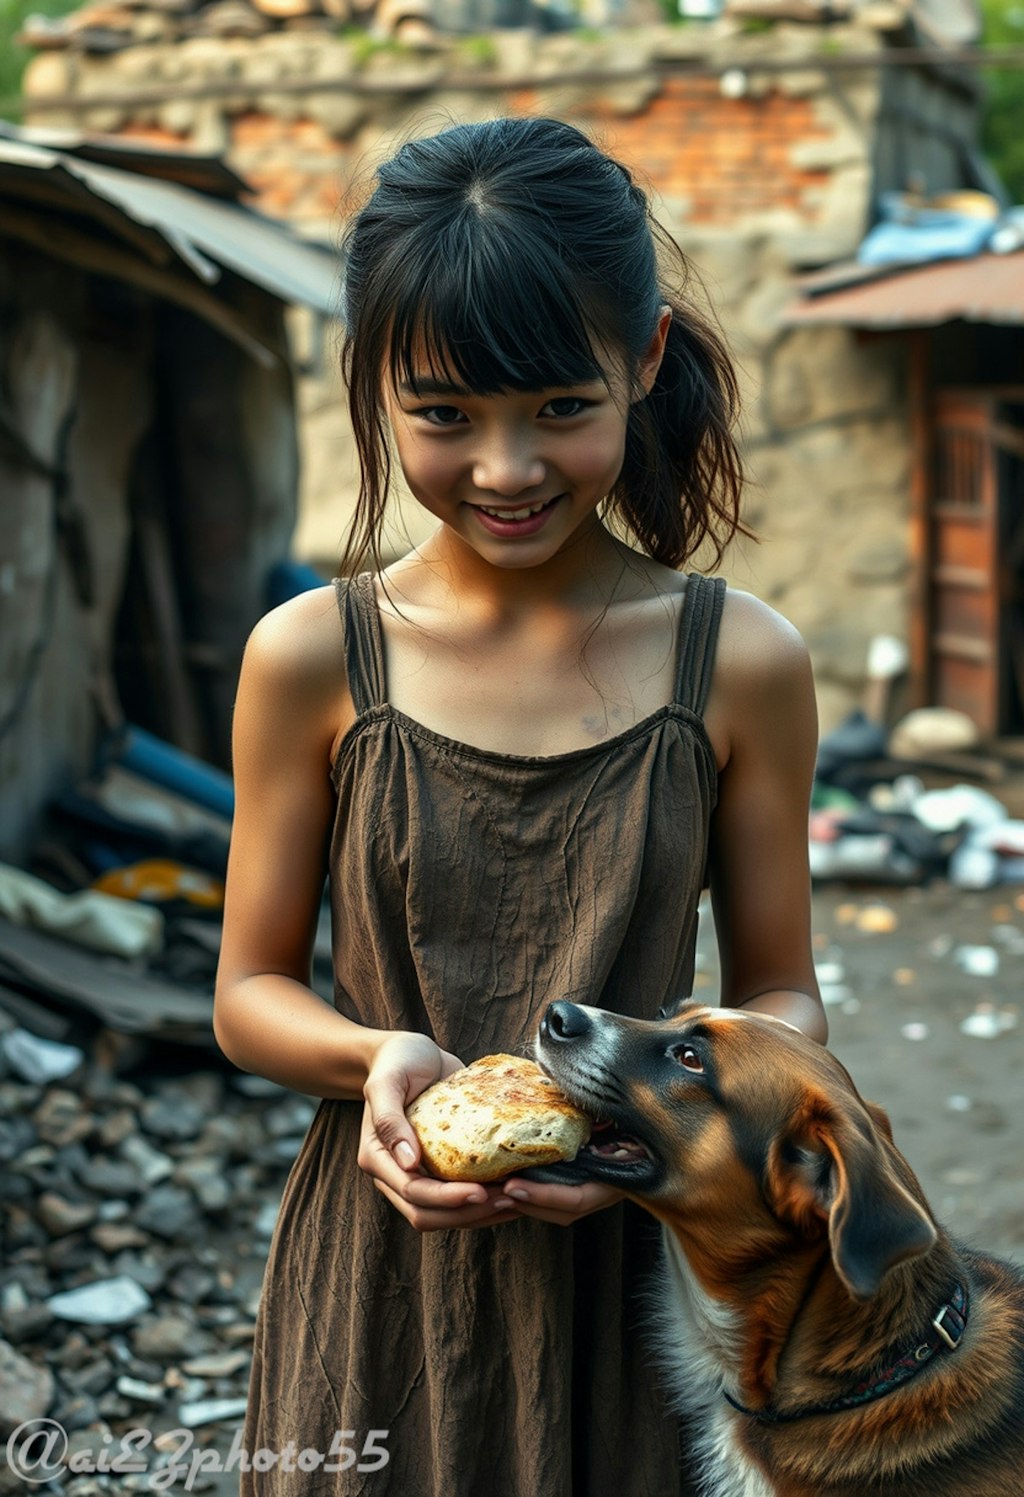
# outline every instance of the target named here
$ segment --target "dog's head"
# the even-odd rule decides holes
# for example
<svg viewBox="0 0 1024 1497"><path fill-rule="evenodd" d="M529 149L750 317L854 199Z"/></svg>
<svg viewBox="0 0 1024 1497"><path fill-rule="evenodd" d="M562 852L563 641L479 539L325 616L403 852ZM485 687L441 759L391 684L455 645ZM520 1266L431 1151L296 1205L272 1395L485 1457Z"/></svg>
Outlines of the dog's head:
<svg viewBox="0 0 1024 1497"><path fill-rule="evenodd" d="M916 1180L893 1144L886 1113L861 1098L844 1068L825 1048L779 1020L752 1012L687 1005L666 1021L645 1021L560 1001L544 1014L535 1045L535 1058L574 1103L601 1124L573 1162L549 1168L543 1178L573 1183L596 1179L614 1185L670 1226L692 1249L720 1263L725 1274L754 1270L776 1256L828 1239L836 1271L854 1299L871 1299L892 1266L929 1250L937 1235Z"/></svg>

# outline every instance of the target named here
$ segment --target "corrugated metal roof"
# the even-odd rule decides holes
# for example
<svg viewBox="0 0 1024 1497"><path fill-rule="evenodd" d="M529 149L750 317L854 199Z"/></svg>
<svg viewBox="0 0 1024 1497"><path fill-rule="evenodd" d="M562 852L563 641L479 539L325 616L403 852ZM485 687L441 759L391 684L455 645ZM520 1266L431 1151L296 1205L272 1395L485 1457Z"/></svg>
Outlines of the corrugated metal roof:
<svg viewBox="0 0 1024 1497"><path fill-rule="evenodd" d="M191 175L192 165L178 153L147 153L161 164L161 175L151 174L152 167L134 171L135 153L127 152L124 167L116 167L40 143L41 132L16 131L8 127L0 138L0 231L3 235L3 203L37 215L42 223L63 211L91 221L99 248L111 232L121 241L117 248L123 254L125 241L141 252L140 263L176 259L205 287L216 283L223 269L229 269L283 301L307 305L327 315L336 315L340 305L340 270L336 252L301 237L287 226L236 202L164 178L163 173Z"/></svg>
<svg viewBox="0 0 1024 1497"><path fill-rule="evenodd" d="M963 260L947 260L887 270L852 266L838 268L803 281L801 297L785 309L781 320L785 326L838 325L873 329L931 327L955 320L1003 325L1024 323L1024 250L1003 255L987 253Z"/></svg>
<svg viewBox="0 0 1024 1497"><path fill-rule="evenodd" d="M219 157L185 150L172 150L139 142L128 137L90 135L72 128L20 127L0 119L0 138L13 139L138 173L174 181L213 196L235 199L250 191L248 184Z"/></svg>

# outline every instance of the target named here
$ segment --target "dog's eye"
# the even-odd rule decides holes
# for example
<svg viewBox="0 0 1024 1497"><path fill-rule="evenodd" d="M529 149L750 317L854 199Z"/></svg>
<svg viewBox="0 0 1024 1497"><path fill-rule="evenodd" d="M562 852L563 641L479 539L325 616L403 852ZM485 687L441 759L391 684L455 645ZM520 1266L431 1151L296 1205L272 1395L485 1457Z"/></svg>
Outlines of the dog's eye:
<svg viewBox="0 0 1024 1497"><path fill-rule="evenodd" d="M693 1072L700 1073L704 1071L704 1065L699 1053L690 1045L680 1045L674 1051L674 1057L683 1068Z"/></svg>

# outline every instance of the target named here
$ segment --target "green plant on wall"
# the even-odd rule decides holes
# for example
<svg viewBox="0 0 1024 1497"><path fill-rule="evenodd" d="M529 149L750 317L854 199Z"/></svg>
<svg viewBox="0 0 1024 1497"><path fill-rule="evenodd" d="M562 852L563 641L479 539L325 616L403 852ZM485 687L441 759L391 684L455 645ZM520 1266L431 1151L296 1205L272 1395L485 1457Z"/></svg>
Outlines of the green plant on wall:
<svg viewBox="0 0 1024 1497"><path fill-rule="evenodd" d="M0 0L0 101L5 101L7 107L2 111L8 118L15 117L18 112L10 103L17 98L24 69L32 54L31 50L18 46L14 40L29 14L40 14L49 17L60 17L78 8L81 0Z"/></svg>
<svg viewBox="0 0 1024 1497"><path fill-rule="evenodd" d="M983 75L985 88L982 146L1008 190L1014 202L1024 204L1024 68L987 69ZM1024 4L1006 0L980 0L983 23L982 46L1024 48Z"/></svg>

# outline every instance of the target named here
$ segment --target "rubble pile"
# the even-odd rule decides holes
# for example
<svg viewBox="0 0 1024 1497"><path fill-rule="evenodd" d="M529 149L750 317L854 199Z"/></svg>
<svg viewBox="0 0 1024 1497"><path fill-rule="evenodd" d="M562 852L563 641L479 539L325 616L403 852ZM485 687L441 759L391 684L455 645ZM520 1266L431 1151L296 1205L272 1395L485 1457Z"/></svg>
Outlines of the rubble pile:
<svg viewBox="0 0 1024 1497"><path fill-rule="evenodd" d="M51 1417L69 1433L68 1459L136 1427L152 1430L157 1438L144 1455L150 1475L181 1446L170 1431L192 1430L200 1447L219 1421L239 1419L244 1410L253 1330L266 1252L284 1179L315 1112L316 1103L255 1076L203 1068L172 1076L137 1071L130 1079L105 1064L104 1031L100 1030L91 1052L38 1040L0 1009L0 1191L4 1229L0 1288L0 1434L5 1440L22 1421ZM115 1489L110 1478L82 1475L60 1488L72 1497ZM116 1477L117 1490L149 1490L142 1474ZM0 1474L0 1491L22 1491L22 1482L4 1486L8 1472Z"/></svg>
<svg viewBox="0 0 1024 1497"><path fill-rule="evenodd" d="M41 51L69 49L106 55L139 45L180 41L193 37L254 38L282 28L334 32L347 23L356 28L365 27L378 37L401 36L405 42L431 42L436 35L429 0L211 0L148 0L144 6L125 0L99 0L63 17L53 18L38 14L28 16L19 38L22 44Z"/></svg>
<svg viewBox="0 0 1024 1497"><path fill-rule="evenodd" d="M919 709L898 722L890 733L863 710L854 711L820 744L809 828L811 874L817 880L915 884L942 877L959 889L986 890L1002 884L1024 884L1024 823L998 795L973 781L986 776L998 786L1008 774L1005 764L980 752L979 735L968 717L947 709Z"/></svg>

